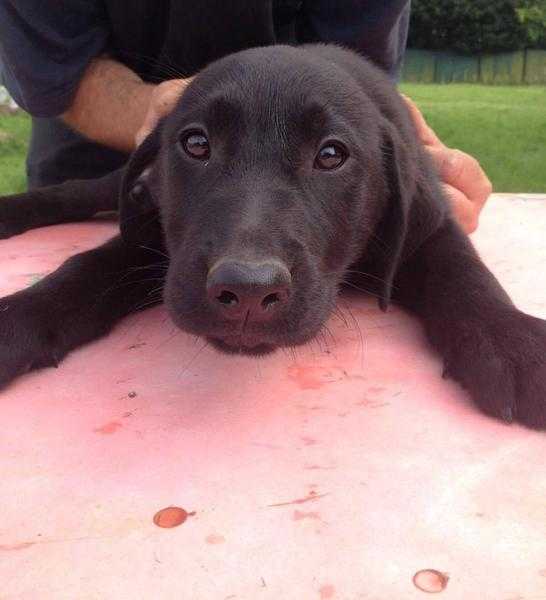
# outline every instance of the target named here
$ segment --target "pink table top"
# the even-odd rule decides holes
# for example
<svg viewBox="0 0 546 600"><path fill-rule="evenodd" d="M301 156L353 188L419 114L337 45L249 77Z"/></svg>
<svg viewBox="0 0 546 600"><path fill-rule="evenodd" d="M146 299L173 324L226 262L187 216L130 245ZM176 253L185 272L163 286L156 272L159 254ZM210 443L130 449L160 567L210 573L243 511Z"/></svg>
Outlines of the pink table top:
<svg viewBox="0 0 546 600"><path fill-rule="evenodd" d="M60 367L26 375L0 394L0 599L79 600L111 599L272 600L408 600L428 597L426 589L448 600L546 600L546 434L498 423L477 413L455 383L441 379L441 363L427 346L417 322L396 308L383 315L371 299L349 296L343 299L348 322L333 318L330 325L335 339L312 343L293 354L280 352L261 360L221 355L174 328L162 306L126 319L108 337L72 353ZM521 309L546 318L546 196L496 196L490 200L473 241ZM0 291L2 295L28 285L75 252L92 247L112 234L115 226L105 222L49 227L0 243ZM155 518L163 526L171 515L185 522L173 528L159 527L153 520L158 510L171 506L182 508Z"/></svg>

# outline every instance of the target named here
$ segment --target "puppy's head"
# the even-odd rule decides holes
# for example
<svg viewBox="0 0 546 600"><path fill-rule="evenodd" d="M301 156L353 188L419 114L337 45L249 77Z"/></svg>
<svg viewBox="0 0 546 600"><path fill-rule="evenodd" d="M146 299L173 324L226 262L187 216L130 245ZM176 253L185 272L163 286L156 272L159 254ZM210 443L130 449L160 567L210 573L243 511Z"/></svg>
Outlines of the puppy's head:
<svg viewBox="0 0 546 600"><path fill-rule="evenodd" d="M163 298L174 321L181 329L205 337L221 350L261 355L277 347L304 343L318 332L330 314L348 267L360 258L372 234L385 215L390 186L385 171L385 121L376 104L345 70L310 51L285 47L275 47L245 51L216 62L194 79L176 108L131 160L126 181L130 181L153 159L150 183L155 205L136 208L127 200L121 211L126 236L131 234L131 221L145 223L149 212L158 209L170 262Z"/></svg>

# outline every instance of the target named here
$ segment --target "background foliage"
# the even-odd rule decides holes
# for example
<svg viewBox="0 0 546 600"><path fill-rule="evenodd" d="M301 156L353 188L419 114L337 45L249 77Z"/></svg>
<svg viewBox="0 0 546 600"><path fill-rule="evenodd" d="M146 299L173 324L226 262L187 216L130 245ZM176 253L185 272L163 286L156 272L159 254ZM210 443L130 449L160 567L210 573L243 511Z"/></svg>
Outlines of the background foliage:
<svg viewBox="0 0 546 600"><path fill-rule="evenodd" d="M546 0L413 0L408 47L419 49L455 51L470 54L503 52L517 50L524 48L546 48Z"/></svg>

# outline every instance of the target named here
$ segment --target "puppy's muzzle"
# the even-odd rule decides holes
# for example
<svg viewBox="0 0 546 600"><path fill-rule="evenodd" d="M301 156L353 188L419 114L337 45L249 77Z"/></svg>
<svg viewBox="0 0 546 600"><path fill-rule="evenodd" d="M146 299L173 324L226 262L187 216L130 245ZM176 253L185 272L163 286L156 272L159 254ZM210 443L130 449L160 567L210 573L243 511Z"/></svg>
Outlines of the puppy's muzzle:
<svg viewBox="0 0 546 600"><path fill-rule="evenodd" d="M207 296L209 304L218 316L234 321L268 321L275 317L286 304L290 296L292 279L288 268L281 262L273 259L261 262L249 262L223 259L215 264L208 273L207 280Z"/></svg>

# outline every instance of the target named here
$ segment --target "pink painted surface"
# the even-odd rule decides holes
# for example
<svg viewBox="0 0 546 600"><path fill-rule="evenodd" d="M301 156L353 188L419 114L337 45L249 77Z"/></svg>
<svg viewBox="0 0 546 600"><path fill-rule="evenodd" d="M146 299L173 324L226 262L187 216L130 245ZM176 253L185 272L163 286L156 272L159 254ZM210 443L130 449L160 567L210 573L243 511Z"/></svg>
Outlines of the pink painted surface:
<svg viewBox="0 0 546 600"><path fill-rule="evenodd" d="M498 423L478 414L455 383L442 380L440 360L428 349L417 322L396 308L384 316L371 300L353 296L343 299L355 319L330 321L335 340L315 343L292 354L280 352L261 361L220 355L175 329L161 307L124 320L109 337L75 352L57 368L24 376L0 396L0 600L178 599L205 600L390 600L427 598L416 584L439 592L447 600L534 600L546 598L546 435ZM546 197L496 197L489 202L474 242L522 309L546 318ZM109 223L49 227L0 243L0 292L4 294L29 284L73 253L95 245L115 230ZM173 505L183 511L156 512Z"/></svg>

